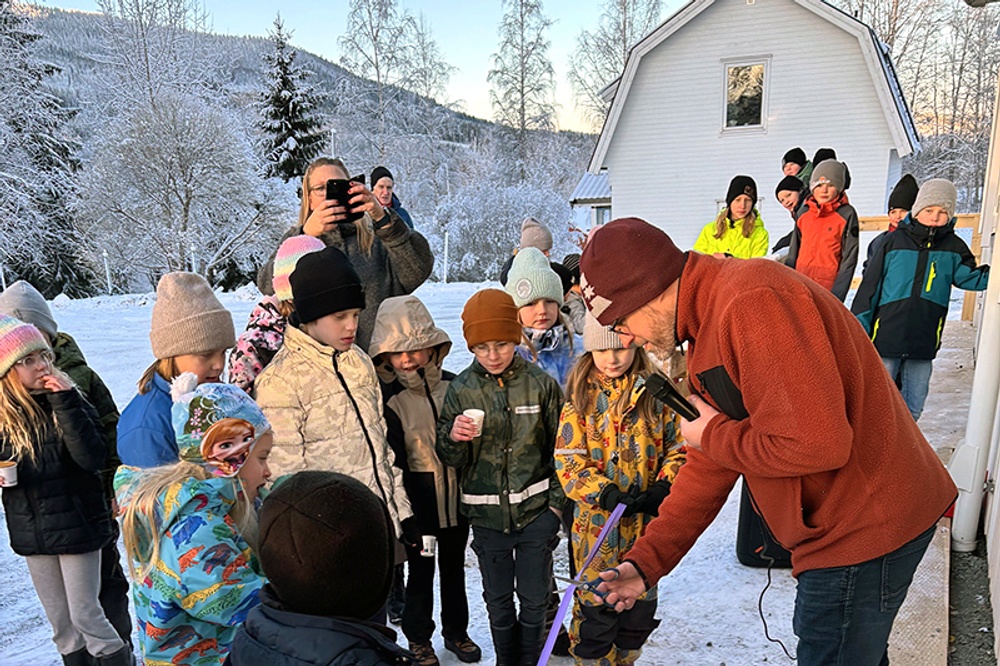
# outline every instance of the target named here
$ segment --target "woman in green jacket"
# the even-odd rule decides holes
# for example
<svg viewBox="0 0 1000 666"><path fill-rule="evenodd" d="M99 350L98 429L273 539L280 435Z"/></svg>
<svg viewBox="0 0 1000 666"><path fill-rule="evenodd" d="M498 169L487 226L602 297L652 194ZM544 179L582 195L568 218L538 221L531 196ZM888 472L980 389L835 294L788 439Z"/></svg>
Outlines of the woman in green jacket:
<svg viewBox="0 0 1000 666"><path fill-rule="evenodd" d="M738 175L730 182L726 198L727 207L721 211L715 220L704 227L693 247L694 250L704 254L723 254L740 258L764 257L768 252L769 237L758 211L755 207L757 200L757 187L755 182L750 176Z"/></svg>

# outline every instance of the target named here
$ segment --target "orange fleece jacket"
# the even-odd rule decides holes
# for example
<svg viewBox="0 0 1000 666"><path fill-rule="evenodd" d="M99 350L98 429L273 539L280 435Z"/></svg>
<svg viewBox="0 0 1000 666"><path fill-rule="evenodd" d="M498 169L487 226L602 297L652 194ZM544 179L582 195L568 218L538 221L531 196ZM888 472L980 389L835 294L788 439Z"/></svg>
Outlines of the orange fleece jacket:
<svg viewBox="0 0 1000 666"><path fill-rule="evenodd" d="M802 274L768 259L719 259L690 252L681 277L676 328L679 341L689 341L688 367L692 388L718 409L718 397L707 392L698 375L722 367L741 395L748 417L737 421L721 413L703 430L702 451L691 450L656 518L627 556L651 583L671 571L721 509L739 476L743 475L758 508L778 541L792 552L793 576L807 570L857 564L895 551L933 525L955 499L958 489L914 421L861 324L835 296Z"/></svg>

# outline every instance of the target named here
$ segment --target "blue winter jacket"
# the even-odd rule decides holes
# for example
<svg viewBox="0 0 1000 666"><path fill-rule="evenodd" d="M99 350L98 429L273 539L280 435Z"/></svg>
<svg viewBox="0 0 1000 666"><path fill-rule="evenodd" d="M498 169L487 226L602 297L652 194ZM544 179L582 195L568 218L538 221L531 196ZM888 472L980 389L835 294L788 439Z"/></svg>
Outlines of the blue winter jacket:
<svg viewBox="0 0 1000 666"><path fill-rule="evenodd" d="M256 572L254 555L229 514L236 501L237 482L230 478L214 477L207 480L190 478L170 486L158 499L159 546L158 561L146 578L132 581L133 600L141 649L146 665L173 664L218 664L228 652L238 627L244 622L250 610L259 604L259 593L266 580ZM127 507L136 486L148 471L122 466L115 475L115 487L120 506ZM137 572L143 563L135 562Z"/></svg>
<svg viewBox="0 0 1000 666"><path fill-rule="evenodd" d="M172 402L169 383L158 374L155 374L149 390L144 394L137 394L126 407L122 413L118 423L117 436L117 451L122 464L142 468L156 467L177 462L180 458L171 422L171 414Z"/></svg>
<svg viewBox="0 0 1000 666"><path fill-rule="evenodd" d="M572 334L564 325L558 324L552 328L543 331L526 327L524 329L525 336L532 342L537 356L536 365L559 382L560 388L565 388L566 380L578 357L583 351L582 337ZM518 353L529 362L533 361L531 352L526 346L520 345L517 349Z"/></svg>
<svg viewBox="0 0 1000 666"><path fill-rule="evenodd" d="M952 286L977 292L986 289L989 276L989 266L976 266L976 260L963 240L954 233L955 218L943 227L927 227L907 217L895 231L881 237L865 270L862 281L851 307L882 357L927 360L934 359L941 343L942 328L947 317Z"/></svg>

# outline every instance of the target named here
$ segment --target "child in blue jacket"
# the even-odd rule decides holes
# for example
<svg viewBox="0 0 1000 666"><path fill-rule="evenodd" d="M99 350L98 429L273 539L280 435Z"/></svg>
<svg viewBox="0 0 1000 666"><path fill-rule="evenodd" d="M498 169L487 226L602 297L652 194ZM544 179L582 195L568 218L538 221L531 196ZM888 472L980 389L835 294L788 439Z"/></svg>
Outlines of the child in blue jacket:
<svg viewBox="0 0 1000 666"><path fill-rule="evenodd" d="M931 179L920 188L910 214L896 230L888 234L872 256L852 305L852 309L872 339L891 377L900 377L902 395L914 419L919 419L927 396L933 361L940 346L942 330L947 316L952 286L967 290L980 291L987 289L989 266L979 266L965 242L954 233L957 192L955 186L945 179Z"/></svg>

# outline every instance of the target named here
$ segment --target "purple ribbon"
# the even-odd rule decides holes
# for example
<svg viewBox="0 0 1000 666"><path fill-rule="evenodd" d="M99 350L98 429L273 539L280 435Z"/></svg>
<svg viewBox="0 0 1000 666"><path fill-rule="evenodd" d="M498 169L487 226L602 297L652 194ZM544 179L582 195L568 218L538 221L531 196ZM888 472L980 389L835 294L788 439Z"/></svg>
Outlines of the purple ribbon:
<svg viewBox="0 0 1000 666"><path fill-rule="evenodd" d="M545 666L550 657L561 626L567 613L570 608L576 586L571 584L565 591L544 646L536 666ZM626 507L624 504L618 504L602 528L594 545L577 574L575 580L579 582L584 572L589 566L607 537L608 533L619 521Z"/></svg>

